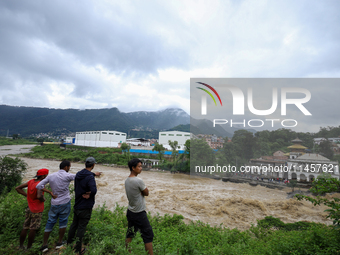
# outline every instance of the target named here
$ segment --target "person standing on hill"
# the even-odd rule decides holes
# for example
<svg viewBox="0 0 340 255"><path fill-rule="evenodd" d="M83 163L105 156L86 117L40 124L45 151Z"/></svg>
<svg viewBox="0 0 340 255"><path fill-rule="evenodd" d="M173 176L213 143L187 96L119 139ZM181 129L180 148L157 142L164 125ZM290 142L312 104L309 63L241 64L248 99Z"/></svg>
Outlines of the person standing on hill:
<svg viewBox="0 0 340 255"><path fill-rule="evenodd" d="M49 236L52 231L55 224L59 217L59 237L58 241L56 245L56 249L60 249L64 244L63 239L66 229L68 222L68 218L71 211L71 199L69 189L69 183L75 179L76 174L68 173L71 167L70 161L65 160L60 163L58 172L51 174L37 185L36 188L39 190L43 189L48 182L52 190L53 194L57 196L56 198L52 198L51 202L51 206L48 214L48 218L45 229L43 243L41 250L43 252L48 252L48 240Z"/></svg>
<svg viewBox="0 0 340 255"><path fill-rule="evenodd" d="M48 193L53 197L55 197L53 193L46 189L42 189L42 193L41 191L38 195L38 191L36 187L41 181L45 179L49 172L49 169L39 169L34 179L20 185L15 188L18 193L26 197L27 197L28 207L25 211L25 219L22 230L20 236L20 249L24 249L23 245L28 231L29 230L27 249L31 248L32 244L33 244L36 232L40 227L41 223L42 215L44 208L44 203L45 199L44 196L44 192ZM27 187L27 193L22 189Z"/></svg>
<svg viewBox="0 0 340 255"><path fill-rule="evenodd" d="M86 231L86 228L91 218L92 210L95 203L95 196L97 192L96 182L94 176L100 176L102 172L91 173L96 163L97 163L93 157L87 157L85 164L85 169L81 170L76 174L74 182L75 190L75 196L74 215L72 224L69 230L68 235L67 244L73 243L75 236L77 240L74 250L80 254L84 254L86 249L82 249L82 239Z"/></svg>
<svg viewBox="0 0 340 255"><path fill-rule="evenodd" d="M140 231L142 236L146 251L151 255L153 255L153 247L152 243L154 235L152 228L147 217L145 200L144 196L149 196L149 191L141 178L137 177L142 171L142 163L140 159L134 158L128 162L130 173L129 177L125 181L125 187L126 193L129 203L127 212L128 228L126 236L126 247L128 248L129 243L130 243L138 230Z"/></svg>

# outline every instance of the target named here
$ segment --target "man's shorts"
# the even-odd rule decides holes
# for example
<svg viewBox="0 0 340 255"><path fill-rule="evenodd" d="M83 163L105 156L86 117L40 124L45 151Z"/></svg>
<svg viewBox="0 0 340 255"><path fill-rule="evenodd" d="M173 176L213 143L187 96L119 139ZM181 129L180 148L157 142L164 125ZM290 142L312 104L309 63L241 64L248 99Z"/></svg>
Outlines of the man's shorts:
<svg viewBox="0 0 340 255"><path fill-rule="evenodd" d="M48 215L48 218L45 229L45 232L51 232L54 226L58 219L59 217L59 228L67 228L68 218L71 211L71 202L69 201L70 202L64 204L58 205L51 205Z"/></svg>
<svg viewBox="0 0 340 255"><path fill-rule="evenodd" d="M136 213L132 212L129 210L127 210L127 214L126 214L128 222L128 228L126 236L126 238L133 238L138 230L140 231L144 243L149 243L153 241L154 234L151 226L147 217L147 215L145 211L140 212Z"/></svg>
<svg viewBox="0 0 340 255"><path fill-rule="evenodd" d="M35 230L40 228L42 216L42 212L38 213L32 213L28 207L25 211L25 220L23 225L23 229L28 229Z"/></svg>

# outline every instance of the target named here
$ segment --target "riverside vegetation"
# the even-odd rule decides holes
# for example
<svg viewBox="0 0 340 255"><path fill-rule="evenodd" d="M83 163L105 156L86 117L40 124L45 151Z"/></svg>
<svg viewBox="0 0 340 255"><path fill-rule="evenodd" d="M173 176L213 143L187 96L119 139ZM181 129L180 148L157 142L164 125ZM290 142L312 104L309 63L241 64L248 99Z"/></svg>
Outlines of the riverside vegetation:
<svg viewBox="0 0 340 255"><path fill-rule="evenodd" d="M82 161L90 156L94 157L99 164L113 164L127 166L128 160L135 157L148 158L154 158L144 154L138 155L130 155L127 151L120 148L106 148L84 147L80 146L66 145L66 149L54 144L49 144L41 146L37 146L31 149L31 152L27 153L21 154L21 156L32 158L45 159L68 160L74 162ZM162 163L156 167L158 168L171 171L176 163L176 170L183 172L189 172L189 154L182 154L182 156L177 158L175 164L173 159L169 161L161 157Z"/></svg>
<svg viewBox="0 0 340 255"><path fill-rule="evenodd" d="M0 137L0 146L7 145L11 145L32 144L36 144L36 142L31 140L25 139L18 137L14 136L13 139L11 139L4 137Z"/></svg>
<svg viewBox="0 0 340 255"><path fill-rule="evenodd" d="M230 229L222 225L214 227L199 221L184 224L182 215L152 215L148 214L149 219L155 233L154 246L155 254L171 254L175 255L206 254L315 254L340 254L340 235L339 230L332 226L310 222L283 223L280 219L269 216L261 220L247 230ZM95 208L85 236L84 243L88 250L87 254L129 254L125 248L125 235L127 227L127 222L125 214L127 208L117 205L113 211L107 210L105 206ZM24 219L24 212L27 205L27 200L13 189L9 193L3 193L0 197L0 254L23 254L18 249L20 233ZM43 213L42 226L38 232L33 247L25 254L40 254L39 250L43 238L44 226L47 220L50 203L50 196L46 196L45 209ZM329 184L327 177L315 183L315 188L323 193L339 188L339 182L331 179ZM145 254L140 233L131 244L132 254ZM334 217L339 211L339 203L335 201L330 215L336 224L338 218ZM54 247L58 236L58 228L54 228L49 244L50 248ZM20 166L20 159L12 159L14 164L7 164L7 168ZM72 247L67 247L58 254L73 254ZM69 222L71 224L73 215L71 211ZM7 169L7 175L11 176L10 169ZM74 197L71 202L74 204ZM22 171L26 170L23 166ZM74 194L71 188L71 194Z"/></svg>
<svg viewBox="0 0 340 255"><path fill-rule="evenodd" d="M339 232L332 227L321 224L304 222L288 223L286 224L274 217L267 217L263 220L259 220L257 226L252 226L249 230L243 231L236 229L229 229L222 226L213 227L198 221L185 224L181 215L149 216L155 235L154 242L154 254L171 254L175 255L206 254L303 254L340 254L340 240ZM84 238L84 243L88 250L87 254L129 254L125 248L125 235L127 227L127 222L125 214L126 208L117 205L114 211L107 210L105 206L94 209L93 213ZM24 219L24 211L27 206L27 200L13 190L0 198L0 254L21 254L17 247L19 243L19 236ZM40 254L39 250L43 238L44 224L47 220L50 203L50 196L46 196L45 209L43 213L42 226L37 233L33 247L26 254ZM131 243L132 254L145 254L140 233ZM50 248L55 245L58 235L58 229L54 227L49 244ZM71 246L62 250L59 254L73 254ZM73 213L71 211L68 228L72 221Z"/></svg>

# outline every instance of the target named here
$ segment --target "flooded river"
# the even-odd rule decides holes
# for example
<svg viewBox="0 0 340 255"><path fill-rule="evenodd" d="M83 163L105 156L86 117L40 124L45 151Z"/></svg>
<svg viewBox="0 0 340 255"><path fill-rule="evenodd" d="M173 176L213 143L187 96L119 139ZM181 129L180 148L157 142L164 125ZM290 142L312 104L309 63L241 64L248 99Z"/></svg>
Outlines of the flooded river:
<svg viewBox="0 0 340 255"><path fill-rule="evenodd" d="M286 199L287 193L292 190L288 187L283 190L269 189L261 186L253 187L248 184L240 184L225 182L198 177L192 177L182 174L170 174L169 172L143 171L139 177L143 179L150 192L149 197L146 197L147 210L154 214L180 214L184 216L187 223L191 220L197 220L214 225L221 225L231 228L245 229L249 228L251 223L256 223L256 219L262 219L266 216L270 215L279 218L285 222L306 221L311 221L331 224L331 221L326 219L327 214L323 211L328 208L321 206L313 206L310 202L293 199ZM98 188L98 192L96 196L96 206L105 204L112 211L117 203L122 206L127 206L128 202L125 193L124 182L129 174L129 169L115 168L96 164L94 172L99 171L103 172L101 177L96 178ZM22 158L28 165L28 170L25 175L24 180L30 180L39 168L48 168L51 173L58 171L60 162L61 161L45 160ZM72 163L71 173L76 173L84 168L84 164Z"/></svg>

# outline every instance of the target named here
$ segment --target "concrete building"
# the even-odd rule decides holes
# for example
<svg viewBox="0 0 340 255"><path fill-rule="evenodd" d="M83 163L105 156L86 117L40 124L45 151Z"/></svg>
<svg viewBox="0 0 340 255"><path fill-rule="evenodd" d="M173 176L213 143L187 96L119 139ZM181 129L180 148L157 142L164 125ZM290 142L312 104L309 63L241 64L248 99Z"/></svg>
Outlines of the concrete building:
<svg viewBox="0 0 340 255"><path fill-rule="evenodd" d="M101 147L119 147L119 144L126 142L126 133L121 132L117 131L85 131L81 132L76 132L75 146L76 145L82 146Z"/></svg>
<svg viewBox="0 0 340 255"><path fill-rule="evenodd" d="M65 143L70 144L74 144L75 142L75 137L66 137L65 142Z"/></svg>
<svg viewBox="0 0 340 255"><path fill-rule="evenodd" d="M301 156L300 156L295 159L290 159L287 161L288 169L289 169L288 176L289 179L295 179L298 181L311 181L317 178L320 174L325 173L329 173L333 177L339 179L339 166L337 161L331 161L325 157L318 154L307 153Z"/></svg>
<svg viewBox="0 0 340 255"><path fill-rule="evenodd" d="M146 147L150 146L150 141L148 139L138 138L130 138L126 140L126 143L132 146L148 146Z"/></svg>
<svg viewBox="0 0 340 255"><path fill-rule="evenodd" d="M169 150L171 150L171 148L169 145L168 141L177 141L180 150L184 150L184 145L187 140L193 138L194 136L194 135L188 132L176 131L162 131L164 132L159 132L159 144L163 145L163 147Z"/></svg>
<svg viewBox="0 0 340 255"><path fill-rule="evenodd" d="M328 139L324 138L315 138L313 139L315 144L320 144L321 142L329 140L331 142L336 143L340 143L340 137L337 137L333 138L326 138Z"/></svg>
<svg viewBox="0 0 340 255"><path fill-rule="evenodd" d="M255 167L251 169L251 173L253 174L264 175L269 177L267 178L284 178L283 174L280 174L280 171L271 171L268 169L281 169L285 166L288 159L288 156L280 156L274 155L276 154L280 154L282 153L278 153L276 151L273 156L261 156L260 158L256 159L251 159L249 162L249 167Z"/></svg>

